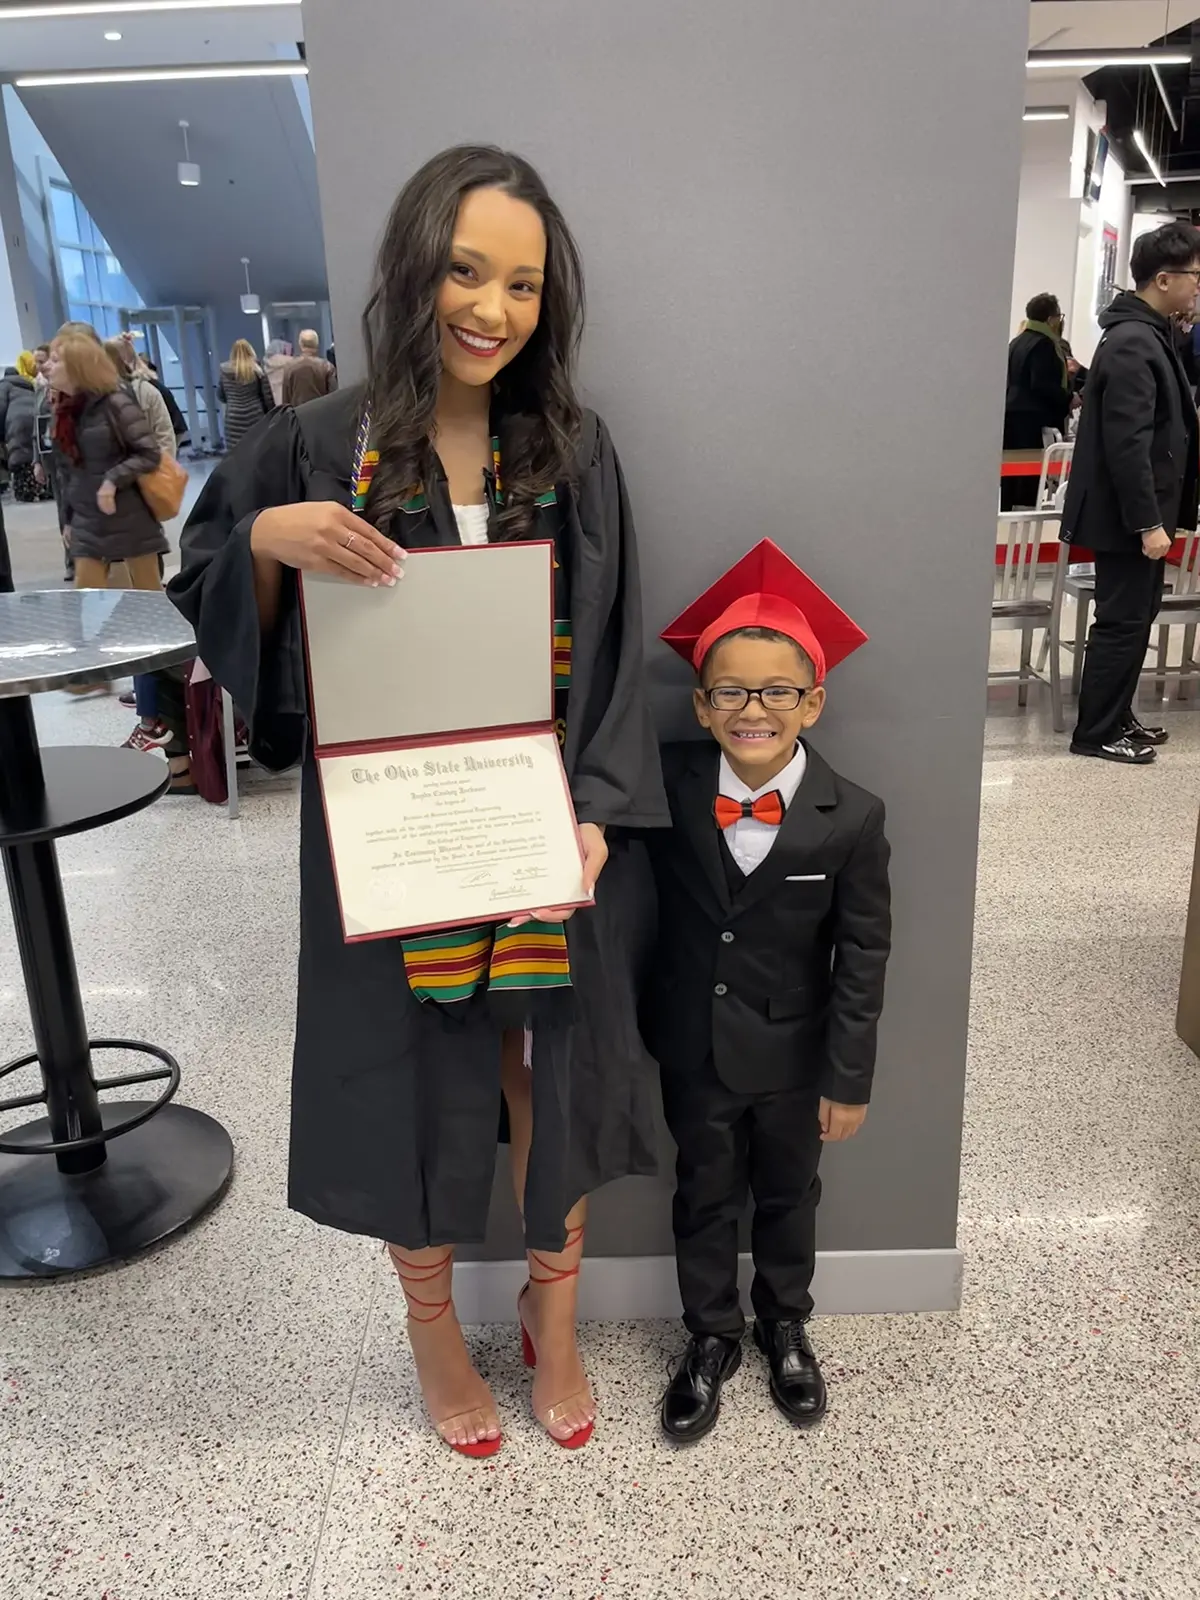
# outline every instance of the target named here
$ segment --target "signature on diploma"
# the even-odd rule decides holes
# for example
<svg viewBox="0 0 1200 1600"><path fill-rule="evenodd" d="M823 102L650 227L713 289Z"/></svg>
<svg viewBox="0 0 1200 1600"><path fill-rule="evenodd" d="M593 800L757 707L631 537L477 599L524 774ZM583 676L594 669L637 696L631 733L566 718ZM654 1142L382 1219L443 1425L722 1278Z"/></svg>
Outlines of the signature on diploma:
<svg viewBox="0 0 1200 1600"><path fill-rule="evenodd" d="M463 887L470 888L489 884L493 882L493 873L489 870L483 870L468 875L463 880Z"/></svg>

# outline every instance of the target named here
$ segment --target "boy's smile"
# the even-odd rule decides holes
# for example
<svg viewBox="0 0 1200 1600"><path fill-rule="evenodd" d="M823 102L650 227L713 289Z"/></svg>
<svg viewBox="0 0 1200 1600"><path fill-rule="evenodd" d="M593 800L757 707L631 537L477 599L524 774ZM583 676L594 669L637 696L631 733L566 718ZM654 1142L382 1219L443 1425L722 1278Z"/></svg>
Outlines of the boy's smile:
<svg viewBox="0 0 1200 1600"><path fill-rule="evenodd" d="M764 638L758 630L753 634L735 633L718 642L704 665L701 687L694 692L694 703L698 721L713 734L738 778L754 792L768 784L791 762L800 734L818 721L825 699L824 687L814 686L812 664L794 642L777 634ZM733 704L726 710L720 704L722 690L730 691L723 697ZM744 706L735 704L742 693L749 693Z"/></svg>

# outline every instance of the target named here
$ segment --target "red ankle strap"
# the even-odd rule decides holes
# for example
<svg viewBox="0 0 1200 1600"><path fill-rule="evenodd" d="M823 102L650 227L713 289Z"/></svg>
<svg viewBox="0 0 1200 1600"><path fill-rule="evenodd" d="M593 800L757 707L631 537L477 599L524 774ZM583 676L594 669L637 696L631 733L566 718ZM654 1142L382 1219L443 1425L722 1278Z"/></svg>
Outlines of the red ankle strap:
<svg viewBox="0 0 1200 1600"><path fill-rule="evenodd" d="M422 1300L410 1292L408 1284L424 1285L437 1278L452 1262L454 1253L452 1248L439 1262L418 1264L411 1262L398 1250L389 1244L387 1248L394 1268L402 1286L411 1319L423 1323L431 1323L439 1319L452 1306L452 1296L440 1302ZM432 1316L420 1316L411 1309L414 1305L433 1312ZM402 1267L410 1268L408 1272L402 1271Z"/></svg>
<svg viewBox="0 0 1200 1600"><path fill-rule="evenodd" d="M529 1282L539 1284L550 1284L566 1281L580 1274L581 1260L572 1268L559 1268L544 1260L542 1255L530 1249L529 1254L531 1265ZM560 1255L580 1244L586 1231L582 1225L568 1231L563 1250ZM545 1276L538 1277L532 1269L533 1265L541 1269Z"/></svg>

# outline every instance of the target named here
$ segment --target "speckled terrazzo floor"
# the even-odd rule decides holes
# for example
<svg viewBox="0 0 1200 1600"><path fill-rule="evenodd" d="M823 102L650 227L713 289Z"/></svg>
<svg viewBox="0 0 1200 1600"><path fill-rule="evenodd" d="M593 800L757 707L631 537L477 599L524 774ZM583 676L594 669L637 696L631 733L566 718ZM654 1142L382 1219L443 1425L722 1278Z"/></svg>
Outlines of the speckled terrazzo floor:
<svg viewBox="0 0 1200 1600"><path fill-rule="evenodd" d="M596 1440L578 1456L554 1449L532 1424L513 1330L479 1329L472 1335L507 1417L509 1444L493 1465L454 1459L428 1435L404 1346L399 1295L368 1244L316 1230L282 1208L293 886L292 784L259 780L239 826L192 802L173 801L61 849L86 999L112 1029L154 1035L164 1012L188 1069L187 1096L226 1122L240 1155L236 1186L211 1219L155 1256L85 1281L0 1289L0 1595L22 1600L362 1600L404 1595L567 1600L768 1600L950 1596L965 1600L1195 1599L1200 1593L1200 1066L1171 1032L1182 918L1200 788L1200 712L1173 712L1170 754L1149 774L1072 760L1041 723L997 694L988 728L961 1238L967 1261L964 1307L959 1315L824 1320L815 1330L831 1384L832 1416L817 1434L797 1437L767 1407L760 1358L750 1350L713 1438L689 1453L662 1444L653 1413L676 1331L667 1324L586 1326L582 1345L603 1409ZM115 705L46 698L40 709L47 740L119 740L128 721ZM27 1023L10 933L0 921L0 1057L19 1047ZM1110 872L1098 874L1086 837L1102 821Z"/></svg>

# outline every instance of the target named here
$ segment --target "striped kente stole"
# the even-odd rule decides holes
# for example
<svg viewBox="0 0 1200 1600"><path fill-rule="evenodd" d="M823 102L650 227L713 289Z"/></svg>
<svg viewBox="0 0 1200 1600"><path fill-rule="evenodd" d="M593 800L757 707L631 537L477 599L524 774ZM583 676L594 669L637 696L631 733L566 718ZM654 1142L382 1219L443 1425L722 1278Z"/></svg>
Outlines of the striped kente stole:
<svg viewBox="0 0 1200 1600"><path fill-rule="evenodd" d="M415 997L449 1007L468 1001L486 983L489 1002L503 1021L516 1025L529 1021L534 999L545 992L571 988L571 975L563 923L531 921L518 927L479 925L400 939L407 979ZM370 417L365 411L357 438L352 475L354 512L362 515L379 456L370 446ZM554 622L554 675L556 691L570 687L571 622ZM492 439L492 448L496 501L502 503L499 439ZM405 512L426 510L427 497L421 492L404 503ZM552 491L537 503L554 503Z"/></svg>

